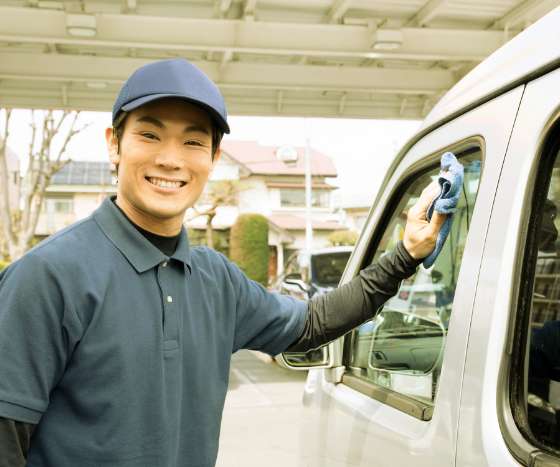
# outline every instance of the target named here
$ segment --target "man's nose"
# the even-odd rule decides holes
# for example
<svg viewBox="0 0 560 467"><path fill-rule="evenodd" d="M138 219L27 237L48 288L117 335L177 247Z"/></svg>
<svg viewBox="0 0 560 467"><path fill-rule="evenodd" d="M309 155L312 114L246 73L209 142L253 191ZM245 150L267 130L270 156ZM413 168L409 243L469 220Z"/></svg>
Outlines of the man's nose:
<svg viewBox="0 0 560 467"><path fill-rule="evenodd" d="M156 165L163 167L169 170L178 170L182 168L184 163L182 155L182 151L183 149L182 144L166 144L157 155L155 161Z"/></svg>

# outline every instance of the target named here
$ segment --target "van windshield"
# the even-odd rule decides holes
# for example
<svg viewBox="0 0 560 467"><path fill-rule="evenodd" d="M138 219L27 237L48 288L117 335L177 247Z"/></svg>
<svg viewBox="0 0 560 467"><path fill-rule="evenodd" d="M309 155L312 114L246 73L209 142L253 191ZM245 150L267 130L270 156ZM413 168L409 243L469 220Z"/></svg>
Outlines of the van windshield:
<svg viewBox="0 0 560 467"><path fill-rule="evenodd" d="M329 286L337 286L340 280L350 256L351 252L347 251L348 252L325 253L317 255L313 255L311 259L312 278L312 282L320 286L328 287Z"/></svg>

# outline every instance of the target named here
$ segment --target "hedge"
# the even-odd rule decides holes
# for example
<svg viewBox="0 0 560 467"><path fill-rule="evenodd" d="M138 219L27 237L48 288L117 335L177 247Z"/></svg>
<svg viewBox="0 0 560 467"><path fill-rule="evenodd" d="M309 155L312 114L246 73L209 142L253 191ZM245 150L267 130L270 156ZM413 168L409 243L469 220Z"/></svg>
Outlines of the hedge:
<svg viewBox="0 0 560 467"><path fill-rule="evenodd" d="M0 271L7 267L7 266L11 263L7 262L0 260Z"/></svg>
<svg viewBox="0 0 560 467"><path fill-rule="evenodd" d="M242 214L237 219L230 231L230 259L235 262L248 277L266 286L268 281L268 266L269 258L268 235L268 222L267 218L259 214Z"/></svg>
<svg viewBox="0 0 560 467"><path fill-rule="evenodd" d="M336 246L354 246L358 238L358 233L348 230L344 230L342 231L336 231L332 233L328 236L328 240L331 245Z"/></svg>

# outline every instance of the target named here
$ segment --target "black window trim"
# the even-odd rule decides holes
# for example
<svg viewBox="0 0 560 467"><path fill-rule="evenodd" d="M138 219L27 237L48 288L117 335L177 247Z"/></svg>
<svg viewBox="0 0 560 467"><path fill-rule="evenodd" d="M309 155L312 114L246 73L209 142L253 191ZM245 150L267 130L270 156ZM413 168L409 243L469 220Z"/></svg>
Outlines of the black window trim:
<svg viewBox="0 0 560 467"><path fill-rule="evenodd" d="M502 362L498 384L499 391L497 396L498 418L502 434L510 452L518 461L527 466L537 466L551 458L558 462L560 455L560 450L555 450L538 441L532 434L528 423L524 388L525 368L525 360L538 248L536 238L542 215L542 207L547 196L556 157L560 152L560 112L557 112L545 126L541 134L540 143L536 152L539 156L533 166L528 183L532 188L525 193L524 212L529 212L529 222L521 222L518 253L513 275L511 306L506 351Z"/></svg>
<svg viewBox="0 0 560 467"><path fill-rule="evenodd" d="M481 153L481 177L484 172L485 156L486 152L485 141L481 135L473 135L447 146L438 149L410 166L409 174L399 180L395 184L378 225L374 230L368 241L368 249L364 255L363 260L358 270L362 270L370 264L396 207L408 189L416 179L437 167L442 154L448 151L464 156L476 151ZM433 409L435 405L429 404L376 384L363 378L358 377L348 372L350 366L349 357L355 333L351 331L344 337L343 348L343 364L346 370L342 377L342 383L356 391L423 421L430 421L433 415Z"/></svg>

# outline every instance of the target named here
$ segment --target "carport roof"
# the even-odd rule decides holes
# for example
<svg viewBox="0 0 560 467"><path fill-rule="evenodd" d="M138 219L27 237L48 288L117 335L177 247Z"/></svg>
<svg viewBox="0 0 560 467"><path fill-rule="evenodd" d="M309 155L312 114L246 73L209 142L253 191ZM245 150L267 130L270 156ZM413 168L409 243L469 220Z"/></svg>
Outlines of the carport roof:
<svg viewBox="0 0 560 467"><path fill-rule="evenodd" d="M390 118L422 118L453 84L502 44L559 4L560 0L199 0L181 2L168 0L82 0L78 1L6 0L0 7L0 102L10 106L109 110L120 84L138 66L154 59L181 56L194 61L219 85L226 99L230 114Z"/></svg>

